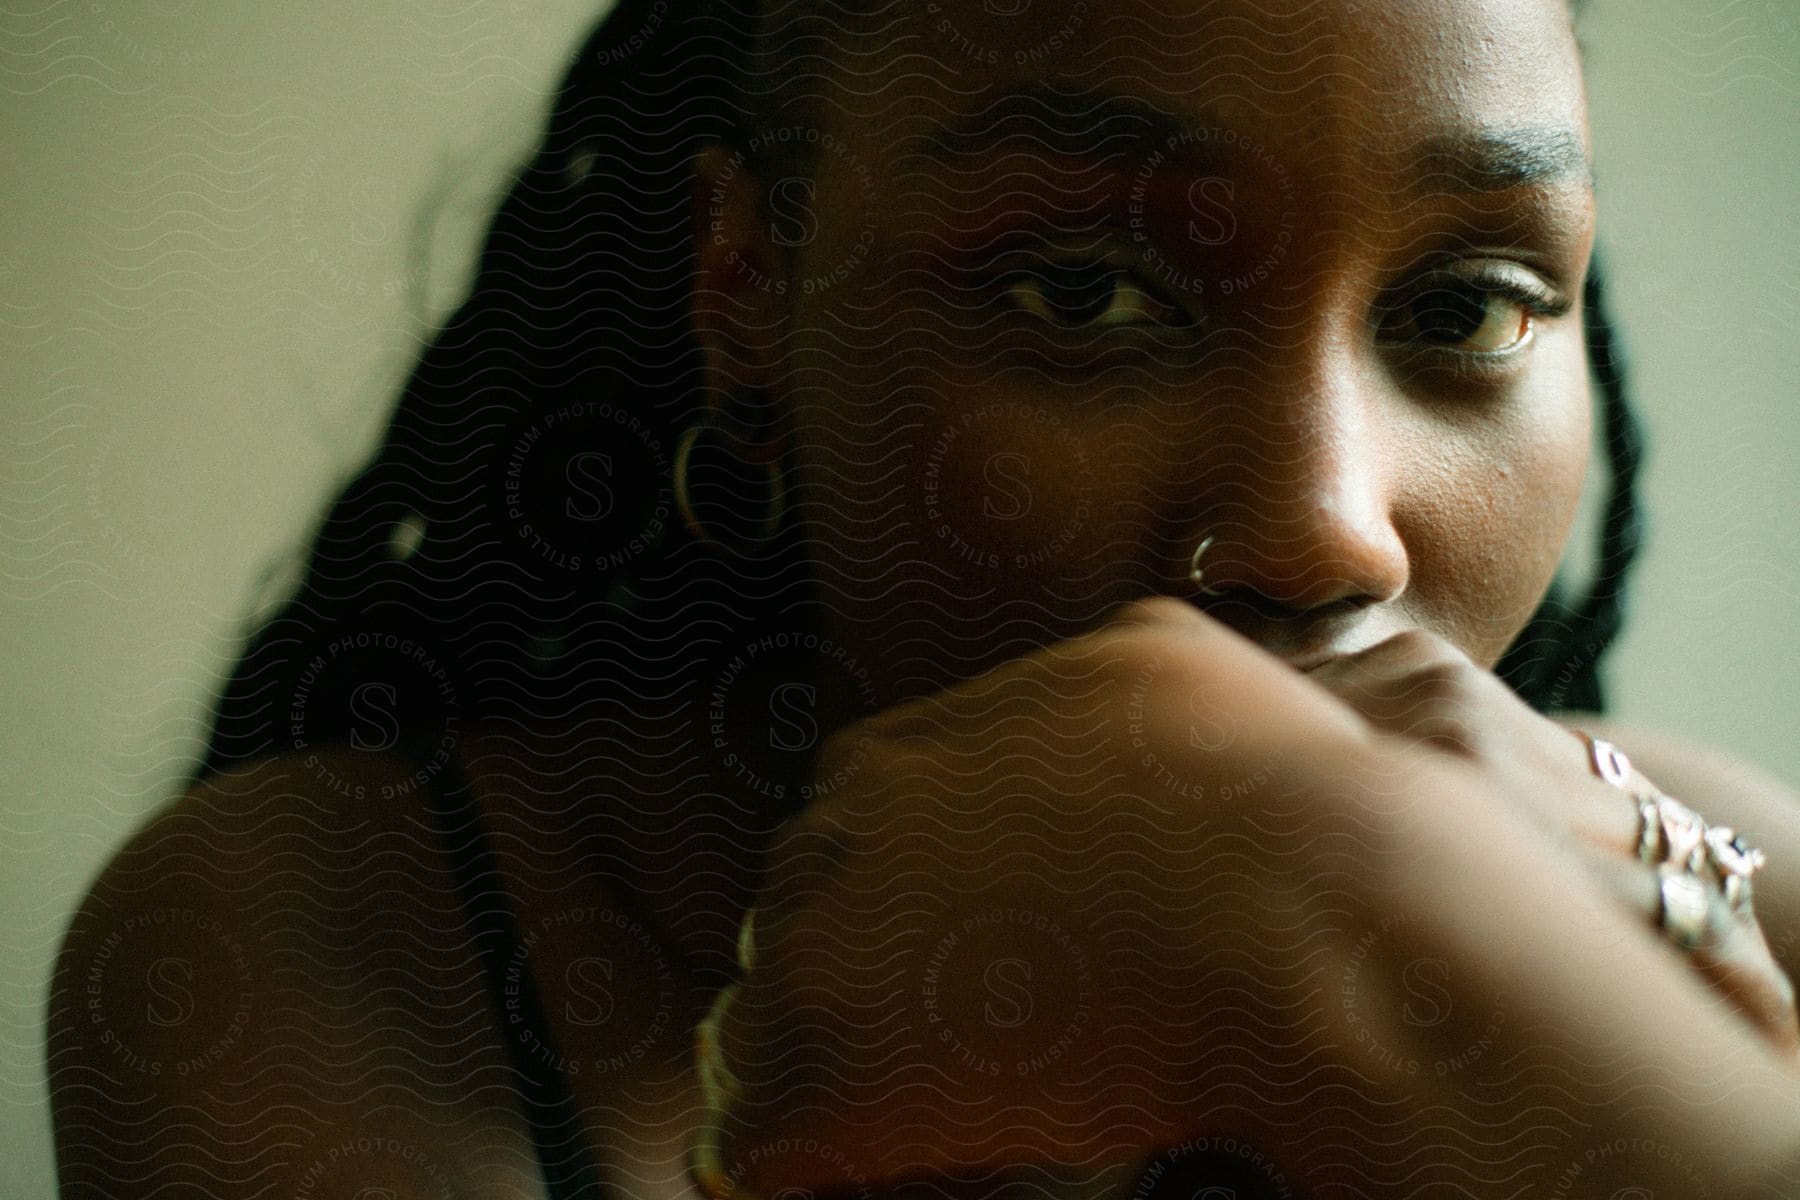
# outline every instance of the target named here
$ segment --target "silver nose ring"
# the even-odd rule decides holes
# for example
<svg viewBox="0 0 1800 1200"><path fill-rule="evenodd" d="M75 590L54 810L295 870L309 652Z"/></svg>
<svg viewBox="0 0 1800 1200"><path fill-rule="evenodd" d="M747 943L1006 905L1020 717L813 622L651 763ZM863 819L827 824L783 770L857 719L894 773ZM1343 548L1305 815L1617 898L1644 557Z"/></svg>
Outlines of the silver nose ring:
<svg viewBox="0 0 1800 1200"><path fill-rule="evenodd" d="M1224 594L1225 589L1211 587L1205 584L1202 563L1202 558L1216 540L1212 534L1202 539L1193 554L1190 563L1190 580L1197 586L1203 595L1216 596Z"/></svg>

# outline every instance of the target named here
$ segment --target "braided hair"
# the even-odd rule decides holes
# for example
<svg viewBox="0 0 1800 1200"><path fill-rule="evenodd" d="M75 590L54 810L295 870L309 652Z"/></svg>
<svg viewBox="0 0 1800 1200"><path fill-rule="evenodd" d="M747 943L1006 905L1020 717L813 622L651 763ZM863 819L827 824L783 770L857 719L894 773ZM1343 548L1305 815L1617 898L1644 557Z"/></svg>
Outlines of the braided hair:
<svg viewBox="0 0 1800 1200"><path fill-rule="evenodd" d="M623 696L638 712L665 702L746 627L806 623L818 601L796 537L753 559L724 558L688 538L673 511L671 469L681 431L707 411L700 354L688 317L696 270L693 157L704 142L736 142L797 102L781 84L757 94L745 79L817 78L833 28L826 0L716 0L693 11L676 0L621 0L585 41L562 85L544 140L505 198L483 245L473 289L414 367L377 454L337 495L312 542L301 588L249 640L218 705L200 776L273 754L366 739L369 703L398 723L397 739L427 767L466 721L528 726L547 710L603 712ZM1578 598L1560 577L1497 667L1499 676L1536 709L1604 709L1600 664L1625 620L1627 584L1641 536L1635 487L1643 450L1598 267L1586 281L1585 331L1610 469L1595 584ZM516 1067L552 1195L594 1197L613 1193L584 1148L582 1126L565 1086L522 1060ZM741 809L747 844L773 829L786 811ZM497 877L478 865L459 883L469 895L493 894ZM607 857L593 865L627 886L637 882L633 862ZM487 942L508 944L503 909Z"/></svg>

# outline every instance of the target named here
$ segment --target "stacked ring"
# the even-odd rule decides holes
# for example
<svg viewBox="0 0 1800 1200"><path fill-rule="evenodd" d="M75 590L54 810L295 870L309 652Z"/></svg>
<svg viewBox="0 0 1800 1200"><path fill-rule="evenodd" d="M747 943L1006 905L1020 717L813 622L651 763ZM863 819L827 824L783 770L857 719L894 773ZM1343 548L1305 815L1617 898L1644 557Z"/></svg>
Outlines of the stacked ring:
<svg viewBox="0 0 1800 1200"><path fill-rule="evenodd" d="M1658 793L1651 797L1661 820L1664 861L1679 865L1696 872L1703 865L1707 825L1693 810L1671 797Z"/></svg>
<svg viewBox="0 0 1800 1200"><path fill-rule="evenodd" d="M1711 827L1687 805L1659 791L1631 792L1632 767L1627 756L1610 742L1576 730L1576 735L1587 746L1592 769L1600 779L1630 794L1638 813L1637 856L1644 864L1660 868L1660 924L1670 938L1686 948L1695 948L1704 929L1705 907L1695 899L1706 895L1710 884L1718 884L1733 914L1745 914L1752 901L1752 877L1766 864L1766 855L1750 846L1728 826Z"/></svg>
<svg viewBox="0 0 1800 1200"><path fill-rule="evenodd" d="M1709 826L1688 807L1666 795L1639 797L1641 818L1640 855L1646 862L1671 864L1718 884L1734 912L1745 912L1751 905L1753 876L1767 863L1763 851L1751 848L1730 826Z"/></svg>

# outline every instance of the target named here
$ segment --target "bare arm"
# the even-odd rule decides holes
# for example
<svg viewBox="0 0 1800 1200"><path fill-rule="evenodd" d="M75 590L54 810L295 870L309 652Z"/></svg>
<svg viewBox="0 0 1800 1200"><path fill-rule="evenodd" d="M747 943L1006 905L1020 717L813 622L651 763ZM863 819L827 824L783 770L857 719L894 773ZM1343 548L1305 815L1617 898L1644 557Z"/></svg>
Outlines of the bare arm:
<svg viewBox="0 0 1800 1200"><path fill-rule="evenodd" d="M1139 623L1044 652L865 727L874 745L854 786L801 819L777 853L738 1002L722 1011L713 1065L722 1109L710 1183L716 1196L747 1180L764 1190L1010 1162L1086 1162L1195 1137L1236 1137L1269 1149L1289 1179L1325 1195L1389 1194L1397 1186L1468 1195L1611 1195L1628 1189L1754 1197L1792 1194L1800 1149L1800 1082L1790 1053L1757 1033L1655 929L1652 911L1612 887L1615 875L1655 887L1628 849L1575 836L1566 807L1620 818L1630 807L1589 775L1569 738L1532 713L1478 720L1486 700L1443 661L1399 674L1405 732L1362 726L1326 692L1178 610L1142 608ZM1190 722L1198 697L1237 716L1235 740L1196 747Z"/></svg>

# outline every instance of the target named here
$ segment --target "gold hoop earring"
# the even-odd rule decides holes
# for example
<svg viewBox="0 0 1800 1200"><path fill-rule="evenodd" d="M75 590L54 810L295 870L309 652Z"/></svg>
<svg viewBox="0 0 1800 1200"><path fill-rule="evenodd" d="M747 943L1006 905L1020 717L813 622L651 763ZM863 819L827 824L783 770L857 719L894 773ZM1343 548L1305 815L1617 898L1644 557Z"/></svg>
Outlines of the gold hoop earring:
<svg viewBox="0 0 1800 1200"><path fill-rule="evenodd" d="M750 507L760 507L764 514L742 530L727 530L719 520L710 524L698 512L692 479L694 459L703 439L710 435L724 442L737 440L718 421L706 420L687 427L678 442L672 467L672 490L677 512L690 534L698 541L720 546L741 553L749 553L767 546L779 536L785 514L785 487L779 462L771 460L758 464L765 475L766 497ZM734 513L742 512L743 493L731 492L721 501L699 501L703 505ZM743 457L727 452L734 467L747 464Z"/></svg>

